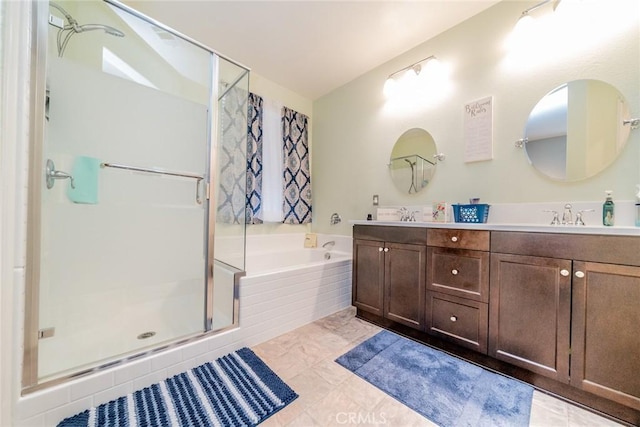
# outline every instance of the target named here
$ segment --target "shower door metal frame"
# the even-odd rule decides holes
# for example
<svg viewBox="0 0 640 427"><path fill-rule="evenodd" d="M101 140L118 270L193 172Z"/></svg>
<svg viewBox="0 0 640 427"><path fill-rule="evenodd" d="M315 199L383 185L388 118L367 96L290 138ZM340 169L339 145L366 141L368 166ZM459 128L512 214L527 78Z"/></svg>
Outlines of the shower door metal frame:
<svg viewBox="0 0 640 427"><path fill-rule="evenodd" d="M42 166L45 120L47 37L48 31L46 18L49 6L47 2L32 2L31 16L32 20L32 34L30 84L30 133L27 216L27 231L25 277L25 296L24 347L22 373L22 385L23 391L27 388L36 385L38 381L38 349L39 307L41 213L43 174Z"/></svg>
<svg viewBox="0 0 640 427"><path fill-rule="evenodd" d="M49 2L31 1L31 33L30 90L29 161L27 207L27 237L26 242L24 344L21 395L26 394L115 366L141 357L208 337L238 327L239 281L245 272L234 268L234 304L233 323L225 328L212 330L213 312L213 276L216 209L212 205L215 174L211 173L212 165L216 165L217 158L213 145L214 138L217 138L218 122L216 114L218 98L218 63L221 58L245 70L242 76L249 76L249 68L220 54L214 50L115 0L103 1L209 52L211 76L208 113L207 148L209 155L206 166L208 172L205 194L205 232L207 236L205 248L205 317L203 321L203 332L138 352L134 351L130 355L88 369L84 369L43 382L38 382L38 362L39 294L41 251L41 206L44 172L42 167L44 144L46 84Z"/></svg>

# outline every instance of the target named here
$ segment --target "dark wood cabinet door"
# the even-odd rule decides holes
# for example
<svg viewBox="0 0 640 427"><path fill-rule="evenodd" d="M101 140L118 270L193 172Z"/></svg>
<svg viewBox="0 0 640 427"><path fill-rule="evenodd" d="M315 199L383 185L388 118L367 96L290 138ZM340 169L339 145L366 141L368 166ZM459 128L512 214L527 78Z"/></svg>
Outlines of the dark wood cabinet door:
<svg viewBox="0 0 640 427"><path fill-rule="evenodd" d="M636 267L586 262L575 262L573 280L572 343L571 368L571 385L634 408L640 411L640 267Z"/></svg>
<svg viewBox="0 0 640 427"><path fill-rule="evenodd" d="M499 359L565 383L569 383L569 363L571 292L571 272L572 262L568 260L517 255L491 254L489 342L489 355Z"/></svg>
<svg viewBox="0 0 640 427"><path fill-rule="evenodd" d="M353 273L352 302L354 306L365 311L381 316L383 315L384 279L384 242L378 241L354 239L353 262Z"/></svg>
<svg viewBox="0 0 640 427"><path fill-rule="evenodd" d="M424 311L426 304L425 298L426 246L418 245L391 243L386 243L385 262L385 300L384 315L387 319L395 321L420 330L424 330Z"/></svg>

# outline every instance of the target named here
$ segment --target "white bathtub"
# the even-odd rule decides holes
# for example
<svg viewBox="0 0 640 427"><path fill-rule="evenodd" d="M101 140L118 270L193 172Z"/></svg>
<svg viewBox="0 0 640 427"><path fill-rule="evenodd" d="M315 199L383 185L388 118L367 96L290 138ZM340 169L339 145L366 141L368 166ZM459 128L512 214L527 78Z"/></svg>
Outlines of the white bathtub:
<svg viewBox="0 0 640 427"><path fill-rule="evenodd" d="M252 344L259 343L351 306L351 273L352 269L351 252L351 236L318 235L318 248L310 249L304 247L304 233L291 235L247 236L246 276L240 279L240 327L247 335L248 342ZM335 245L326 249L320 246L327 241L336 241ZM330 260L325 259L326 252L331 254Z"/></svg>
<svg viewBox="0 0 640 427"><path fill-rule="evenodd" d="M255 253L247 253L246 264L247 276L255 276L280 272L289 272L293 270L303 269L314 266L330 266L337 263L351 262L351 253L337 251L320 248L289 248L280 250L273 250L265 252Z"/></svg>

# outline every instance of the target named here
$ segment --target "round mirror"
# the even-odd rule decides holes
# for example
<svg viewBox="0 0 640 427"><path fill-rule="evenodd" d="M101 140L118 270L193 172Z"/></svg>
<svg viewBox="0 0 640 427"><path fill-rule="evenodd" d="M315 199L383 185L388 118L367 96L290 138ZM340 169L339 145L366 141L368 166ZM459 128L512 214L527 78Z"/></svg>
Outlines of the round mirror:
<svg viewBox="0 0 640 427"><path fill-rule="evenodd" d="M621 93L614 87L604 82L596 80L575 80L557 87L542 98L531 111L525 129L525 150L531 164L541 173L555 180L566 181L576 181L588 178L602 171L614 161L623 148L629 136L630 126L622 123L628 116L628 107Z"/></svg>
<svg viewBox="0 0 640 427"><path fill-rule="evenodd" d="M414 128L408 130L401 135L396 142L392 150L390 158L389 167L392 179L395 185L400 191L411 194L420 192L430 182L435 171L435 163L434 156L436 153L436 147L434 139L426 130L418 128Z"/></svg>

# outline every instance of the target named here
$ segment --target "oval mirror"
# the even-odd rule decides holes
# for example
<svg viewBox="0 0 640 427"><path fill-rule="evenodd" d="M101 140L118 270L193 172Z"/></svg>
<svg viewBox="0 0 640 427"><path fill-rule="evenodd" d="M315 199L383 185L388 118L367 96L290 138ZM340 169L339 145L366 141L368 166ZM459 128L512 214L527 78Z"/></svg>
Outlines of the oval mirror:
<svg viewBox="0 0 640 427"><path fill-rule="evenodd" d="M629 136L630 126L622 123L628 116L628 107L621 93L614 87L604 82L596 80L575 80L557 87L542 98L531 111L525 129L525 150L530 163L541 173L552 179L562 181L577 181L596 175L611 164L622 150Z"/></svg>
<svg viewBox="0 0 640 427"><path fill-rule="evenodd" d="M400 191L411 194L420 192L431 180L435 171L435 165L434 156L436 153L436 147L434 139L426 130L418 128L414 128L408 130L401 135L396 142L392 150L390 158L389 167L392 179L395 185Z"/></svg>

